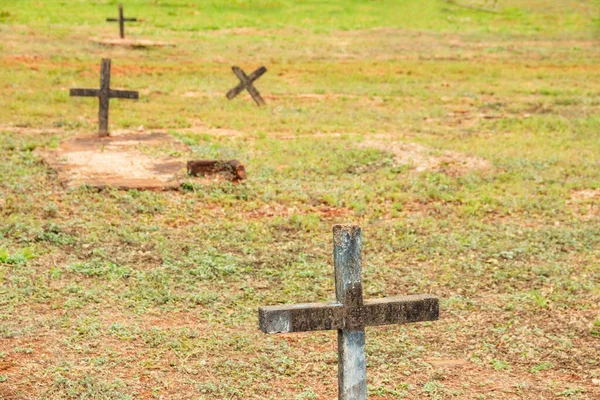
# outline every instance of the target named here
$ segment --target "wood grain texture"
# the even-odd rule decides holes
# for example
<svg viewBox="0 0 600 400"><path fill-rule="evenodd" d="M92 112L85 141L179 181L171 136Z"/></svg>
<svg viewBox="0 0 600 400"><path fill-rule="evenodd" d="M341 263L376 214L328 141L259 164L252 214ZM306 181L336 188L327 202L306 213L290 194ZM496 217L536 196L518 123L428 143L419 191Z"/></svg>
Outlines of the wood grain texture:
<svg viewBox="0 0 600 400"><path fill-rule="evenodd" d="M338 331L338 396L340 400L366 400L367 396L366 384L367 382L364 323L363 319L362 278L361 229L356 225L337 225L333 226L335 284L336 290L336 301L344 306L342 326Z"/></svg>
<svg viewBox="0 0 600 400"><path fill-rule="evenodd" d="M270 306L259 307L259 328L266 333L282 333L341 329L350 328L345 314L348 308L338 303L304 303L304 304ZM365 301L361 311L363 326L374 326L411 323L437 320L439 316L439 301L436 296L428 295L412 295L408 296L399 296ZM286 321L286 330L278 330L280 326L278 321Z"/></svg>
<svg viewBox="0 0 600 400"><path fill-rule="evenodd" d="M364 328L355 330L338 330L338 398L341 400L367 400L367 393L366 357L365 350L365 335Z"/></svg>
<svg viewBox="0 0 600 400"><path fill-rule="evenodd" d="M365 326L374 326L410 323L439 320L439 300L437 296L426 294L418 294L420 295L400 296L390 297L365 301L363 312Z"/></svg>

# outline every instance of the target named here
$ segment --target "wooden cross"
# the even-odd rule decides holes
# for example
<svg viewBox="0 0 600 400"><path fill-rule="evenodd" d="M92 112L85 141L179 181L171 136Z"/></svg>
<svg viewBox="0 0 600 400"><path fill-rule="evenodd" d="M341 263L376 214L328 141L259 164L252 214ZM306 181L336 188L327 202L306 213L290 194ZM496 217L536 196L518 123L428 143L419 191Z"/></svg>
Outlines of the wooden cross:
<svg viewBox="0 0 600 400"><path fill-rule="evenodd" d="M234 88L228 91L226 96L230 100L237 96L239 93L245 89L248 91L256 103L260 106L264 105L265 103L263 99L257 89L253 86L253 82L263 75L267 70L263 65L248 76L244 72L242 69L234 65L232 68L233 71L240 81L240 83Z"/></svg>
<svg viewBox="0 0 600 400"><path fill-rule="evenodd" d="M114 90L110 89L110 79L111 59L102 59L100 75L100 89L86 89L76 88L70 89L70 96L97 97L99 98L99 137L108 136L108 125L109 103L109 98L138 99L138 92L136 91Z"/></svg>
<svg viewBox="0 0 600 400"><path fill-rule="evenodd" d="M338 330L338 399L343 400L363 400L367 398L366 383L365 326L396 324L435 320L439 319L439 302L437 297L430 295L399 296L380 299L363 301L362 292L361 263L361 234L360 227L355 225L335 225L333 229L336 303L313 303L259 307L259 326L264 333L279 333L324 330Z"/></svg>
<svg viewBox="0 0 600 400"><path fill-rule="evenodd" d="M123 39L124 37L124 22L135 22L138 20L135 18L124 18L123 11L123 7L120 3L118 7L119 9L119 18L107 18L106 21L109 22L119 22L120 34L120 38Z"/></svg>

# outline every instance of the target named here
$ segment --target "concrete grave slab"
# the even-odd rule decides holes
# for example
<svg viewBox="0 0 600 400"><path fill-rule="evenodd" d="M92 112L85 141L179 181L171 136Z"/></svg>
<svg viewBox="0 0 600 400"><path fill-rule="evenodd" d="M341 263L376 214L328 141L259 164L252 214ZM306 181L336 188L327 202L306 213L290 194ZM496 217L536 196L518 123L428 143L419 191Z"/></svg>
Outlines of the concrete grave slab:
<svg viewBox="0 0 600 400"><path fill-rule="evenodd" d="M86 185L101 189L106 188L149 190L167 190L179 188L182 180L186 177L186 163L191 150L176 138L164 133L140 133L106 137L77 137L65 141L56 149L47 149L39 153L49 167L56 171L59 180L64 187L68 188Z"/></svg>

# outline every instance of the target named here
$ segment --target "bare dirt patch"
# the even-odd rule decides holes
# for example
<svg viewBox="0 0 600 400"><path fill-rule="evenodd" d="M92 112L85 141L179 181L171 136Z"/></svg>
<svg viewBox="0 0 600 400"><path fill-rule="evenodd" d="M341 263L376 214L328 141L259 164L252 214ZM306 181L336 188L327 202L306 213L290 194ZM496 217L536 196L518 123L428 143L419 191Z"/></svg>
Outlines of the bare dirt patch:
<svg viewBox="0 0 600 400"><path fill-rule="evenodd" d="M577 215L584 219L590 219L600 215L600 189L584 189L572 192L570 198L567 202L568 207Z"/></svg>
<svg viewBox="0 0 600 400"><path fill-rule="evenodd" d="M579 190L572 193L571 197L571 201L574 202L585 202L597 200L600 200L600 189L586 189L582 190Z"/></svg>
<svg viewBox="0 0 600 400"><path fill-rule="evenodd" d="M413 143L404 143L391 140L366 140L360 143L360 147L367 148L373 148L393 153L395 163L401 165L410 165L416 173L427 171L437 171L445 173L451 176L460 176L471 171L478 170L488 170L492 165L486 160L478 157L456 152L444 150L437 150L421 145Z"/></svg>
<svg viewBox="0 0 600 400"><path fill-rule="evenodd" d="M246 217L252 219L260 219L276 217L287 217L295 215L317 214L324 219L333 219L352 215L353 211L345 208L329 207L325 206L321 207L317 207L301 210L296 207L288 207L278 204L269 204L255 210L251 211L246 214Z"/></svg>

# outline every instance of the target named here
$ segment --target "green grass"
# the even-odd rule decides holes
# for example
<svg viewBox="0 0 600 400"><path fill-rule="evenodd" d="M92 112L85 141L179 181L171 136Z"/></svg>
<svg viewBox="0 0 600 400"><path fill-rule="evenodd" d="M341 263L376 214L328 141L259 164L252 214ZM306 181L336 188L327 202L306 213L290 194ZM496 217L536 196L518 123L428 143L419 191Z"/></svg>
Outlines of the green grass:
<svg viewBox="0 0 600 400"><path fill-rule="evenodd" d="M317 32L325 32L333 30L351 30L384 27L443 32L472 32L510 34L561 33L577 33L594 28L598 24L593 13L598 10L593 2L560 0L553 2L534 1L530 4L511 0L499 1L501 13L495 14L475 12L444 1L420 1L412 0L400 2L391 0L368 1L356 0L341 2L332 0L295 2L290 0L216 0L197 2L182 0L132 0L125 5L125 16L136 16L144 19L143 27L136 29L147 35L157 35L162 29L177 32L198 32L240 27L277 28L302 27ZM115 14L117 1L94 1L78 0L66 2L39 2L30 0L26 6L15 8L5 4L0 13L0 20L6 23L50 27L59 35L69 34L75 26L97 27L105 25L104 19L108 16Z"/></svg>
<svg viewBox="0 0 600 400"><path fill-rule="evenodd" d="M598 398L600 371L598 303L600 299L600 146L598 1L499 1L499 14L483 13L439 1L359 1L337 2L245 1L129 1L124 13L145 19L126 28L131 37L170 41L178 47L144 50L105 49L87 40L92 36L115 36L116 26L103 20L116 14L116 1L47 1L0 2L0 323L0 396L48 399L180 399L331 399L337 396L335 333L265 336L257 329L257 306L334 299L331 228L337 222L358 222L363 230L365 296L369 298L418 293L437 293L443 302L440 322L367 329L369 396L374 399L459 398ZM63 190L36 150L57 147L62 139L95 131L96 101L67 96L70 87L96 87L101 57L113 58L112 87L141 90L139 102L111 100L110 128L168 132L190 146L195 158L237 158L246 165L250 179L244 184L199 185L188 181L180 191L161 193L80 188ZM458 170L445 162L422 171L398 161L392 151L396 143L419 144L441 159L448 153L485 159L487 167ZM248 71L264 64L269 72L256 83L268 105L258 110L245 93L229 102L223 96L237 82L229 67L239 65ZM429 360L469 360L469 368L432 368Z"/></svg>

